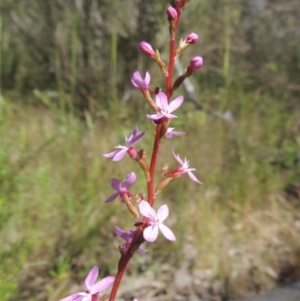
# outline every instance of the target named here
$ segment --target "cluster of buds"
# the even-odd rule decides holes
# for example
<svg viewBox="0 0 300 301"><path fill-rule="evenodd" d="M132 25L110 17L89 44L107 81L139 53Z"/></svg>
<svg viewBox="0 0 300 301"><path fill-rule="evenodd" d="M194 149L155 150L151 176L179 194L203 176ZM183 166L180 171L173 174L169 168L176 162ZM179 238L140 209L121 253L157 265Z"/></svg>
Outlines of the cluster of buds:
<svg viewBox="0 0 300 301"><path fill-rule="evenodd" d="M136 161L144 173L147 187L147 197L137 192L133 193L132 188L137 179L136 172L130 171L123 182L116 178L111 178L111 186L114 192L104 201L109 204L119 198L121 206L125 206L134 218L133 224L135 228L127 231L115 226L114 233L125 241L119 246L120 258L116 277L107 277L96 283L99 268L93 267L85 281L86 290L70 296L60 301L96 301L103 300L107 297L101 293L113 284L109 301L114 301L123 274L130 259L136 251L144 254L148 251L140 245L146 242L155 242L160 231L167 240L175 241L176 237L171 229L164 224L169 214L168 204L163 205L155 212L153 205L158 195L175 180L180 178L186 174L197 184L202 184L194 174L195 168L189 168L189 162L185 157L184 161L173 149L173 155L178 165L169 171L167 165L162 168L162 178L154 190L154 175L159 148L164 139L169 139L182 136L186 132L176 131L170 125L173 119L179 118L173 113L184 104L184 96L178 96L171 101L173 93L185 79L202 66L203 62L202 58L198 56L191 59L190 63L182 74L172 83L174 63L185 48L196 43L200 39L196 33L192 33L181 39L176 49L175 41L179 18L183 10L188 4L189 0L171 0L167 11L170 33L170 55L168 65L162 60L158 50L154 50L150 44L144 41L140 43L139 47L141 51L156 62L166 78L165 92L150 89L151 75L148 71L143 78L139 71L135 71L131 78L132 85L140 91L152 111L144 115L155 127L154 143L150 161L147 163L147 156L143 149L136 149L136 144L143 139L145 132L139 132L137 125L129 136L125 136L125 144L115 146L113 151L104 154L103 156L110 159L114 162L119 162L127 157Z"/></svg>

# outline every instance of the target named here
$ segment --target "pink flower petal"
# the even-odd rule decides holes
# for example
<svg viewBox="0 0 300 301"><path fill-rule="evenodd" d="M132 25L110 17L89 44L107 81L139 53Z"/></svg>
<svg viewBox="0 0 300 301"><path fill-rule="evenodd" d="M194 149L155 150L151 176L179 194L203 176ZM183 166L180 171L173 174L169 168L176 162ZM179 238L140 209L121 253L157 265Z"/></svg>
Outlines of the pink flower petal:
<svg viewBox="0 0 300 301"><path fill-rule="evenodd" d="M182 132L174 131L174 128L168 128L166 133L165 136L167 138L172 138L174 134L174 136L181 136L185 134L185 132Z"/></svg>
<svg viewBox="0 0 300 301"><path fill-rule="evenodd" d="M163 224L160 224L159 227L160 230L165 237L166 238L171 241L175 241L176 239L175 235L173 233L168 227Z"/></svg>
<svg viewBox="0 0 300 301"><path fill-rule="evenodd" d="M152 226L150 226L144 229L143 235L145 240L149 242L153 242L157 239L158 233L158 226L156 225Z"/></svg>
<svg viewBox="0 0 300 301"><path fill-rule="evenodd" d="M162 222L167 218L169 214L169 210L167 205L165 204L163 205L158 209L157 214L157 219L161 222Z"/></svg>
<svg viewBox="0 0 300 301"><path fill-rule="evenodd" d="M121 183L119 179L115 178L112 178L111 181L111 187L116 191L120 191L120 187Z"/></svg>
<svg viewBox="0 0 300 301"><path fill-rule="evenodd" d="M127 151L127 149L123 149L119 151L118 151L116 155L114 156L113 161L118 161L122 159L123 159L123 158L125 155Z"/></svg>
<svg viewBox="0 0 300 301"><path fill-rule="evenodd" d="M123 188L127 188L133 184L136 180L136 174L133 172L131 172L126 178L122 185Z"/></svg>
<svg viewBox="0 0 300 301"><path fill-rule="evenodd" d="M139 247L137 250L138 252L143 253L143 254L149 252L147 250L142 247Z"/></svg>
<svg viewBox="0 0 300 301"><path fill-rule="evenodd" d="M158 120L162 118L163 117L165 116L160 113L156 113L158 114L151 114L153 115L146 114L146 115L148 119L153 121L154 120Z"/></svg>
<svg viewBox="0 0 300 301"><path fill-rule="evenodd" d="M105 203L109 203L113 201L118 197L119 193L120 192L117 192L115 193L105 200Z"/></svg>
<svg viewBox="0 0 300 301"><path fill-rule="evenodd" d="M163 92L159 92L156 97L156 104L161 110L166 111L168 110L168 101L167 97Z"/></svg>
<svg viewBox="0 0 300 301"><path fill-rule="evenodd" d="M176 160L182 165L184 164L184 163L180 157L180 156L175 154L175 153L173 149L173 154Z"/></svg>
<svg viewBox="0 0 300 301"><path fill-rule="evenodd" d="M114 157L119 151L120 150L115 150L115 151L105 154L102 155L107 158Z"/></svg>
<svg viewBox="0 0 300 301"><path fill-rule="evenodd" d="M126 139L126 143L128 147L132 146L133 145L140 140L141 140L145 133L146 132L141 132L140 134L136 134L138 133L138 127L135 127L132 134Z"/></svg>
<svg viewBox="0 0 300 301"><path fill-rule="evenodd" d="M146 72L145 78L144 81L146 84L147 85L149 85L151 81L151 76L149 72Z"/></svg>
<svg viewBox="0 0 300 301"><path fill-rule="evenodd" d="M202 182L198 180L196 176L190 171L187 171L189 176L193 181L197 183L202 184Z"/></svg>
<svg viewBox="0 0 300 301"><path fill-rule="evenodd" d="M147 201L142 200L139 204L139 209L142 215L146 217L151 219L155 219L156 217L156 213L155 211L150 205Z"/></svg>
<svg viewBox="0 0 300 301"><path fill-rule="evenodd" d="M141 83L143 82L142 78L139 72L137 71L136 70L133 74L132 78L131 79L132 84L137 88L140 88L141 87Z"/></svg>
<svg viewBox="0 0 300 301"><path fill-rule="evenodd" d="M108 288L114 283L115 279L115 277L113 277L109 276L99 281L95 284L93 286L91 290L90 291L91 295L96 294L103 291Z"/></svg>
<svg viewBox="0 0 300 301"><path fill-rule="evenodd" d="M73 294L65 298L59 300L62 301L81 301L84 295L81 293L76 293L74 294Z"/></svg>
<svg viewBox="0 0 300 301"><path fill-rule="evenodd" d="M174 111L175 110L180 107L184 99L184 97L182 96L180 96L178 97L171 102L170 103L168 106L168 112L170 112L170 113Z"/></svg>
<svg viewBox="0 0 300 301"><path fill-rule="evenodd" d="M171 114L168 113L164 115L169 119L172 119L179 118L175 115Z"/></svg>
<svg viewBox="0 0 300 301"><path fill-rule="evenodd" d="M98 276L98 269L95 265L90 271L85 280L85 285L88 290L90 290L93 285L95 282Z"/></svg>

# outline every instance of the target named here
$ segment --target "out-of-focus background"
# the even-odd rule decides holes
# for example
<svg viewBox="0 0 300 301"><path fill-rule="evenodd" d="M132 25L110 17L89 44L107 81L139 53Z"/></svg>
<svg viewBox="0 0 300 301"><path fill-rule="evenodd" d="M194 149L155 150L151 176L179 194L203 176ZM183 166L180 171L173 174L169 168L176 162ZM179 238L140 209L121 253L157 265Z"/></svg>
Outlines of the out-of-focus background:
<svg viewBox="0 0 300 301"><path fill-rule="evenodd" d="M113 234L114 224L128 231L133 225L133 220L119 201L107 205L103 202L112 192L109 181L113 176L123 180L132 170L138 174L138 181L133 187L133 193L146 193L144 175L129 157L116 164L101 155L124 141L124 135L128 135L136 125L147 133L138 146L150 154L154 127L145 117L149 110L141 94L132 87L130 79L135 70L152 72L152 88L164 86L163 77L155 63L138 50L139 41L149 41L166 59L168 52L168 26L166 15L168 1L154 0L48 0L38 1L1 0L0 28L0 142L0 292L1 300L20 301L57 300L82 289L82 283L91 266L98 265L101 276L115 274L119 256L118 246L123 242ZM184 177L166 189L159 197L156 205L168 203L171 214L167 223L177 236L177 243L171 243L160 237L156 243L146 245L148 255L137 254L133 259L121 287L119 300L132 300L133 295L141 300L226 300L254 295L300 278L300 100L300 8L298 0L193 0L182 16L178 37L184 37L191 32L199 33L200 40L182 53L180 63L184 68L195 54L204 57L204 66L189 79L195 89L193 103L182 86L173 96L185 95L186 99L178 114L180 118L172 123L176 130L188 133L162 143L157 171L157 181L162 166L166 163L171 167L177 166L171 149L188 158L204 185L200 186Z"/></svg>

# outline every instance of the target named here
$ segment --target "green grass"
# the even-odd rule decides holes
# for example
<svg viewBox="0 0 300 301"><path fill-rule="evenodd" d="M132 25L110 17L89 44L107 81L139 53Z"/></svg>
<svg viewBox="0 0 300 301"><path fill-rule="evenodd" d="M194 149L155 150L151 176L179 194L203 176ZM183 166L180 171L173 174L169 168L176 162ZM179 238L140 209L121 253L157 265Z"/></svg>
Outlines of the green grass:
<svg viewBox="0 0 300 301"><path fill-rule="evenodd" d="M117 248L121 241L113 236L113 225L128 229L133 226L133 220L119 201L106 206L103 201L112 193L109 182L112 177L124 179L129 172L134 171L138 174L138 182L134 185L135 193L146 193L143 174L133 160L127 158L116 164L101 155L123 141L125 134L129 134L135 125L133 120L118 121L118 114L110 119L110 111L103 115L108 117L93 119L88 113L84 122L53 107L21 105L7 99L0 106L0 133L1 139L0 162L0 237L2 244L0 251L0 294L3 300L57 300L70 292L73 283L81 283L92 264L99 266L103 274L114 274L119 256ZM270 106L272 99L265 96L259 96L252 102L252 95L240 94L241 107L236 112L241 134L231 132L227 125L199 111L194 111L189 103L185 105L185 111L180 112L181 119L174 122L176 129L187 131L186 136L163 141L157 171L157 179L163 163L168 163L170 167L177 166L172 154L172 149L189 159L197 174L205 185L199 186L186 177L179 180L162 192L155 207L162 203L168 203L171 208L170 224L179 239L175 245L160 238L158 243L147 246L149 252L148 256L157 262L150 267L159 274L159 262L167 260L181 262L185 260L184 254L187 241L195 248L195 266L212 269L216 278L227 279L232 285L230 292L235 291L234 284L248 277L238 278L232 272L240 263L239 257L228 255L235 249L242 250L245 258L251 254L260 262L261 282L268 287L270 281L264 277L264 266L271 266L276 269L276 250L253 248L253 242L264 245L264 240L280 233L285 244L292 247L292 258L299 250L299 243L295 243L295 234L289 227L292 222L294 213L282 203L278 196L285 183L295 175L293 168L282 171L270 164L290 116L283 116L279 105ZM145 122L138 127L147 130L145 138L138 146L151 153L153 125ZM295 150L287 140L279 152L292 156ZM133 274L139 264L136 258L129 268ZM267 157L261 157L259 152L260 147L267 153ZM265 105L256 106L258 102ZM288 144L288 150L283 149ZM43 103L47 105L47 98Z"/></svg>

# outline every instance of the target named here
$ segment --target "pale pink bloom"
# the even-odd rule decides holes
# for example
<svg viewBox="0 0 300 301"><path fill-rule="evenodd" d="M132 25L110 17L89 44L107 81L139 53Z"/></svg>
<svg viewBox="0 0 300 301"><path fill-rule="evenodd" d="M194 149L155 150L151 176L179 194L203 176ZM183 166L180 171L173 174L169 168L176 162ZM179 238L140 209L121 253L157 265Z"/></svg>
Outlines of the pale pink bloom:
<svg viewBox="0 0 300 301"><path fill-rule="evenodd" d="M180 156L175 154L173 150L173 154L175 158L181 165L182 166L170 172L166 175L176 176L174 175L182 175L186 173L188 173L189 177L195 182L199 184L201 184L203 183L199 181L193 173L192 171L197 170L194 168L189 168L189 161L185 158L184 162L180 157Z"/></svg>
<svg viewBox="0 0 300 301"><path fill-rule="evenodd" d="M143 79L138 71L135 71L131 79L132 84L137 88L142 91L148 90L149 89L149 85L151 81L151 77L149 72L146 72L145 78Z"/></svg>
<svg viewBox="0 0 300 301"><path fill-rule="evenodd" d="M166 132L165 137L168 138L172 138L174 134L174 136L181 136L185 134L185 132L182 132L174 131L174 128L171 128L169 127Z"/></svg>
<svg viewBox="0 0 300 301"><path fill-rule="evenodd" d="M162 111L155 114L147 114L146 117L152 121L155 121L160 119L164 117L171 119L177 118L177 116L172 114L171 113L181 106L182 103L184 99L183 96L180 96L175 99L169 103L168 102L167 96L163 92L159 92L156 96L156 103L157 107Z"/></svg>
<svg viewBox="0 0 300 301"><path fill-rule="evenodd" d="M99 293L105 290L111 286L114 282L115 281L115 277L106 277L96 283L95 282L98 276L98 269L95 265L90 271L85 280L85 285L86 289L85 292L79 292L71 295L65 298L60 300L61 301L91 301L98 300L97 297Z"/></svg>
<svg viewBox="0 0 300 301"><path fill-rule="evenodd" d="M155 57L156 53L155 52L150 44L144 41L142 41L139 45L140 50L144 53L152 57Z"/></svg>
<svg viewBox="0 0 300 301"><path fill-rule="evenodd" d="M123 197L124 193L125 194L131 199L132 195L130 191L127 189L132 185L133 185L136 180L136 174L133 172L131 172L122 183L117 179L115 178L111 179L111 187L117 192L111 195L105 202L106 203L107 203L114 201L119 195L121 201L124 202Z"/></svg>
<svg viewBox="0 0 300 301"><path fill-rule="evenodd" d="M136 230L131 230L128 232L123 231L123 230L116 226L115 225L114 230L115 234L124 239L125 241L122 245L123 250L126 252L128 249L136 232ZM146 253L147 251L147 250L141 247L140 247L136 250L141 253Z"/></svg>
<svg viewBox="0 0 300 301"><path fill-rule="evenodd" d="M187 69L188 72L191 73L201 68L203 64L203 58L199 56L195 56L197 57L192 58L189 65Z"/></svg>
<svg viewBox="0 0 300 301"><path fill-rule="evenodd" d="M170 19L172 20L176 20L177 16L177 12L176 9L171 6L169 6L167 10L167 14Z"/></svg>
<svg viewBox="0 0 300 301"><path fill-rule="evenodd" d="M157 239L158 233L158 228L166 238L171 241L175 241L176 239L175 235L173 233L168 227L163 224L163 221L167 218L169 214L169 210L167 204L163 205L158 209L157 214L155 211L150 205L147 201L142 200L139 204L139 208L142 215L148 218L147 227L144 229L143 234L145 240L149 242L153 242Z"/></svg>
<svg viewBox="0 0 300 301"><path fill-rule="evenodd" d="M138 127L135 127L132 133L128 138L125 135L125 140L126 146L119 145L113 148L117 149L111 153L103 154L104 157L111 158L112 156L113 160L114 161L118 161L122 159L125 155L127 151L131 157L133 157L137 156L137 152L131 147L140 140L141 140L145 133L146 132L139 133L138 135Z"/></svg>
<svg viewBox="0 0 300 301"><path fill-rule="evenodd" d="M183 41L187 44L194 44L199 40L199 36L195 33L189 33L191 34L187 35Z"/></svg>

